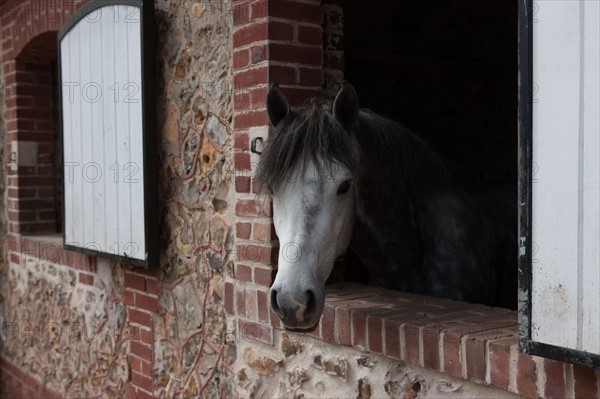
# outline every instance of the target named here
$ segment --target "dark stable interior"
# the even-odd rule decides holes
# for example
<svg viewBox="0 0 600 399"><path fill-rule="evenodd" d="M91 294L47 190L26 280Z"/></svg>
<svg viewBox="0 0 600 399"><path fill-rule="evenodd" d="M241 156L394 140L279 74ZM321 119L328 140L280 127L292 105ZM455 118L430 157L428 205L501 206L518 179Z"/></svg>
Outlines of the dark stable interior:
<svg viewBox="0 0 600 399"><path fill-rule="evenodd" d="M466 184L477 189L492 186L508 186L517 191L517 87L518 83L517 42L517 2L504 0L438 0L416 1L382 0L375 3L366 3L360 0L343 0L344 32L345 78L351 82L358 92L360 105L399 121L430 143L431 147L464 173ZM346 279L367 283L366 271L350 252L346 257Z"/></svg>

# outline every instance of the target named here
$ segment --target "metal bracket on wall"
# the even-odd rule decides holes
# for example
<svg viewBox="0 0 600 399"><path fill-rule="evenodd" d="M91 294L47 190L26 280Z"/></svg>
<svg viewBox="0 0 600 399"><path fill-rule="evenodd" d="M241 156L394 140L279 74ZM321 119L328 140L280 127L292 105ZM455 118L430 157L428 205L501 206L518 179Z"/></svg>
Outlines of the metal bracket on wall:
<svg viewBox="0 0 600 399"><path fill-rule="evenodd" d="M251 152L259 155L262 154L262 150L264 139L261 137L256 137L252 139L251 144ZM257 150L257 143L260 143L260 146L261 150Z"/></svg>

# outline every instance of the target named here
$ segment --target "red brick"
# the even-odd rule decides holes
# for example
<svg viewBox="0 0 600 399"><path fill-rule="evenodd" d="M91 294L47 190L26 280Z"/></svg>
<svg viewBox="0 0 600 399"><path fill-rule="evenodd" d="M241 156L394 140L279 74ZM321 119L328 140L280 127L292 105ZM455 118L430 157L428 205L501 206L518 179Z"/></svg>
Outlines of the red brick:
<svg viewBox="0 0 600 399"><path fill-rule="evenodd" d="M236 130L245 129L257 126L267 126L269 122L268 121L268 117L266 111L263 110L259 111L254 111L242 114L237 114L234 120Z"/></svg>
<svg viewBox="0 0 600 399"><path fill-rule="evenodd" d="M271 241L274 237L274 227L271 223L267 224L259 223L254 223L253 232L254 239L260 241Z"/></svg>
<svg viewBox="0 0 600 399"><path fill-rule="evenodd" d="M151 362L153 361L153 352L150 346L141 343L136 341L131 341L130 344L130 351L131 353L136 355L143 359L145 359Z"/></svg>
<svg viewBox="0 0 600 399"><path fill-rule="evenodd" d="M516 338L506 338L491 342L488 344L489 352L490 376L490 383L503 389L508 389L511 363L511 346L516 344Z"/></svg>
<svg viewBox="0 0 600 399"><path fill-rule="evenodd" d="M594 369L588 368L578 365L573 365L573 376L574 384L575 398L592 398L597 397L598 393L598 389L597 382L596 373Z"/></svg>
<svg viewBox="0 0 600 399"><path fill-rule="evenodd" d="M237 89L246 88L259 85L268 83L269 77L269 68L265 66L262 67L254 68L234 73L234 84Z"/></svg>
<svg viewBox="0 0 600 399"><path fill-rule="evenodd" d="M337 327L337 334L336 338L338 343L341 345L350 346L352 343L352 326L351 322L352 318L350 309L343 307L339 307L335 306L335 316Z"/></svg>
<svg viewBox="0 0 600 399"><path fill-rule="evenodd" d="M476 336L470 336L465 341L465 357L464 361L466 362L467 378L472 381L480 383L485 382L486 370L486 356L485 351L486 341L482 337Z"/></svg>
<svg viewBox="0 0 600 399"><path fill-rule="evenodd" d="M442 337L444 356L444 374L449 374L460 379L462 375L461 362L461 341L459 335L458 337L451 332L445 330Z"/></svg>
<svg viewBox="0 0 600 399"><path fill-rule="evenodd" d="M245 309L246 303L245 292L243 288L236 287L235 290L235 298L237 314L239 316L245 316L246 312Z"/></svg>
<svg viewBox="0 0 600 399"><path fill-rule="evenodd" d="M325 305L320 321L320 338L325 342L332 343L336 343L335 331L336 323L335 312L335 308Z"/></svg>
<svg viewBox="0 0 600 399"><path fill-rule="evenodd" d="M235 31L233 35L233 44L234 48L238 48L257 42L262 41L266 41L268 38L268 31L269 27L267 22L261 22L247 25Z"/></svg>
<svg viewBox="0 0 600 399"><path fill-rule="evenodd" d="M125 287L130 288L136 289L141 291L145 291L146 289L146 279L142 276L137 275L129 273L130 272L125 272L124 283L125 283Z"/></svg>
<svg viewBox="0 0 600 399"><path fill-rule="evenodd" d="M236 133L234 137L234 148L238 150L250 150L250 146L249 135L246 133Z"/></svg>
<svg viewBox="0 0 600 399"><path fill-rule="evenodd" d="M269 48L269 53L271 60L292 63L296 63L305 65L322 66L322 49L317 47L309 47L290 44L286 44L272 43Z"/></svg>
<svg viewBox="0 0 600 399"><path fill-rule="evenodd" d="M128 382L125 387L126 397L129 398L138 398L138 392L136 388L133 384L134 383Z"/></svg>
<svg viewBox="0 0 600 399"><path fill-rule="evenodd" d="M234 156L234 161L235 169L238 171L249 171L251 168L250 154L248 153L236 153Z"/></svg>
<svg viewBox="0 0 600 399"><path fill-rule="evenodd" d="M319 68L299 68L298 71L299 75L298 79L298 83L303 86L321 86L323 83L323 71Z"/></svg>
<svg viewBox="0 0 600 399"><path fill-rule="evenodd" d="M153 295L158 295L160 290L159 286L158 281L151 279L147 279L146 282L146 292Z"/></svg>
<svg viewBox="0 0 600 399"><path fill-rule="evenodd" d="M249 239L251 234L251 223L243 222L239 222L237 223L236 224L236 237L238 238L245 239Z"/></svg>
<svg viewBox="0 0 600 399"><path fill-rule="evenodd" d="M250 200L238 200L236 204L236 216L249 217L255 216L258 217L271 217L271 204L264 201Z"/></svg>
<svg viewBox="0 0 600 399"><path fill-rule="evenodd" d="M402 327L405 348L404 349L404 360L417 365L420 365L420 334L421 336L420 327L408 324L404 324Z"/></svg>
<svg viewBox="0 0 600 399"><path fill-rule="evenodd" d="M237 259L240 261L248 261L252 262L261 263L264 265L274 265L277 263L278 253L278 249L272 247L256 245L237 245Z"/></svg>
<svg viewBox="0 0 600 399"><path fill-rule="evenodd" d="M263 87L254 88L250 89L250 99L252 109L265 108L266 106L266 100L268 92L266 85Z"/></svg>
<svg viewBox="0 0 600 399"><path fill-rule="evenodd" d="M250 97L249 92L245 91L243 92L239 92L235 93L234 98L234 108L239 111L242 110L246 110L250 109Z"/></svg>
<svg viewBox="0 0 600 399"><path fill-rule="evenodd" d="M238 324L239 332L242 339L253 341L258 341L272 345L273 345L273 328L266 325L248 321L239 319Z"/></svg>
<svg viewBox="0 0 600 399"><path fill-rule="evenodd" d="M269 312L268 297L266 292L262 291L258 290L260 291L257 291L257 301L258 319L265 322L268 321L269 317Z"/></svg>
<svg viewBox="0 0 600 399"><path fill-rule="evenodd" d="M242 50L237 50L234 52L233 59L233 66L234 70L240 69L249 66L250 60L250 54L249 50L245 49L240 49Z"/></svg>
<svg viewBox="0 0 600 399"><path fill-rule="evenodd" d="M423 352L424 367L435 370L440 370L439 351L439 334L437 330L433 331L428 329L425 326L422 331L423 348L424 354Z"/></svg>
<svg viewBox="0 0 600 399"><path fill-rule="evenodd" d="M298 42L303 44L314 45L322 46L323 42L323 31L321 26L310 26L298 25Z"/></svg>
<svg viewBox="0 0 600 399"><path fill-rule="evenodd" d="M318 25L321 25L323 21L323 11L318 4L299 3L291 1L279 0L270 3L269 12L270 17L285 18L295 21L311 23Z"/></svg>
<svg viewBox="0 0 600 399"><path fill-rule="evenodd" d="M89 274L79 272L79 282L82 284L89 285L93 285L94 283L94 276Z"/></svg>
<svg viewBox="0 0 600 399"><path fill-rule="evenodd" d="M139 338L141 342L149 345L153 345L154 341L153 340L153 336L152 331L141 328L139 330Z"/></svg>
<svg viewBox="0 0 600 399"><path fill-rule="evenodd" d="M251 65L257 65L269 59L269 47L266 45L259 45L251 47L250 52L250 61Z"/></svg>
<svg viewBox="0 0 600 399"><path fill-rule="evenodd" d="M132 372L131 374L131 378L132 384L145 390L149 392L153 392L153 385L152 378L141 375L136 372Z"/></svg>
<svg viewBox="0 0 600 399"><path fill-rule="evenodd" d="M392 319L388 318L384 320L385 349L385 355L396 359L400 359L401 355L400 340L400 330L401 324Z"/></svg>
<svg viewBox="0 0 600 399"><path fill-rule="evenodd" d="M270 269L266 269L258 267L254 267L254 283L267 287L271 286L275 278L276 270Z"/></svg>
<svg viewBox="0 0 600 399"><path fill-rule="evenodd" d="M256 0L252 2L250 9L250 21L253 21L257 19L267 18L269 15L269 4L267 0Z"/></svg>
<svg viewBox="0 0 600 399"><path fill-rule="evenodd" d="M246 301L245 305L246 317L249 319L256 321L258 320L258 310L256 294L256 290L251 288L245 288L245 301Z"/></svg>
<svg viewBox="0 0 600 399"><path fill-rule="evenodd" d="M135 306L148 311L156 313L159 309L159 306L157 298L139 293L135 293Z"/></svg>
<svg viewBox="0 0 600 399"><path fill-rule="evenodd" d="M142 360L139 357L132 354L130 354L129 359L129 364L132 370L135 371L140 372L140 374L142 370L142 366L141 364Z"/></svg>
<svg viewBox="0 0 600 399"><path fill-rule="evenodd" d="M243 176L236 176L235 179L235 187L236 193L250 193L251 191L251 177Z"/></svg>
<svg viewBox="0 0 600 399"><path fill-rule="evenodd" d="M268 28L268 39L274 41L284 41L293 42L294 38L295 25L295 21L283 21L285 22L277 21L270 21Z"/></svg>
<svg viewBox="0 0 600 399"><path fill-rule="evenodd" d="M139 324L148 327L152 328L152 322L151 315L145 312L140 311L135 309L129 308L128 311L129 316L129 320L130 322Z"/></svg>
<svg viewBox="0 0 600 399"><path fill-rule="evenodd" d="M546 377L544 392L544 398L549 399L561 399L567 397L565 373L565 363L556 361L549 359L544 359L544 369Z"/></svg>
<svg viewBox="0 0 600 399"><path fill-rule="evenodd" d="M234 26L238 26L243 25L251 21L250 16L250 10L249 1L239 1L237 2L233 2L232 7L233 18Z"/></svg>
<svg viewBox="0 0 600 399"><path fill-rule="evenodd" d="M376 315L370 315L367 320L368 340L368 348L370 352L378 353L383 355L383 321L381 317Z"/></svg>
<svg viewBox="0 0 600 399"><path fill-rule="evenodd" d="M224 303L225 311L229 314L233 314L234 312L234 287L232 283L226 282L224 286Z"/></svg>
<svg viewBox="0 0 600 399"><path fill-rule="evenodd" d="M517 393L533 398L537 397L537 367L532 356L519 353L517 356Z"/></svg>
<svg viewBox="0 0 600 399"><path fill-rule="evenodd" d="M252 281L252 268L246 265L241 264L237 264L236 269L235 278L240 281L245 281L247 282Z"/></svg>
<svg viewBox="0 0 600 399"><path fill-rule="evenodd" d="M281 85L293 85L297 83L296 74L296 69L288 66L283 66L275 65L270 67L270 77L271 81L275 82Z"/></svg>
<svg viewBox="0 0 600 399"><path fill-rule="evenodd" d="M357 347L362 350L366 349L367 345L366 338L366 314L362 312L353 310L351 311L352 329L352 346Z"/></svg>
<svg viewBox="0 0 600 399"><path fill-rule="evenodd" d="M137 399L156 399L156 397L151 393L140 388L137 391Z"/></svg>

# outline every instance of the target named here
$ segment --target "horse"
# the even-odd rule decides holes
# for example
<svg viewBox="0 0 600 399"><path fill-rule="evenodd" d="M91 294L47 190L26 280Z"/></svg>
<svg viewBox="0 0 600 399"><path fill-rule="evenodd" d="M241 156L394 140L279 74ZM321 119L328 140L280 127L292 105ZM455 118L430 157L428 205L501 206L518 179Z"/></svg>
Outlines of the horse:
<svg viewBox="0 0 600 399"><path fill-rule="evenodd" d="M457 169L430 148L427 143L398 122L360 107L356 91L349 82L343 81L331 109L322 101L313 98L293 109L277 84L271 84L267 97L267 113L273 129L265 143L257 169L257 181L272 197L274 227L280 242L277 273L269 294L271 308L288 330L313 330L318 324L325 302L325 284L336 260L351 250L369 272L369 284L402 291L515 309L517 284L516 196L508 190L477 192L467 186Z"/></svg>

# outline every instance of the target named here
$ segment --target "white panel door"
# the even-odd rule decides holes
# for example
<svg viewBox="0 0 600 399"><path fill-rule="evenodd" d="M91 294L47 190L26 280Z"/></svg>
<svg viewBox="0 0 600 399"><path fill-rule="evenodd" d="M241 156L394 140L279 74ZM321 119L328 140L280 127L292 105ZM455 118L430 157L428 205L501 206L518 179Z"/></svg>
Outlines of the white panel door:
<svg viewBox="0 0 600 399"><path fill-rule="evenodd" d="M532 138L533 175L532 194L532 256L531 337L533 341L596 354L600 353L600 140L600 85L599 81L600 71L600 10L598 0L555 0L537 2L533 35L533 79L536 89L533 103Z"/></svg>
<svg viewBox="0 0 600 399"><path fill-rule="evenodd" d="M113 5L99 8L80 20L64 35L60 44L62 92L62 112L64 143L65 201L65 245L142 261L146 259L144 180L144 142L142 98L142 53L140 9L132 6Z"/></svg>

